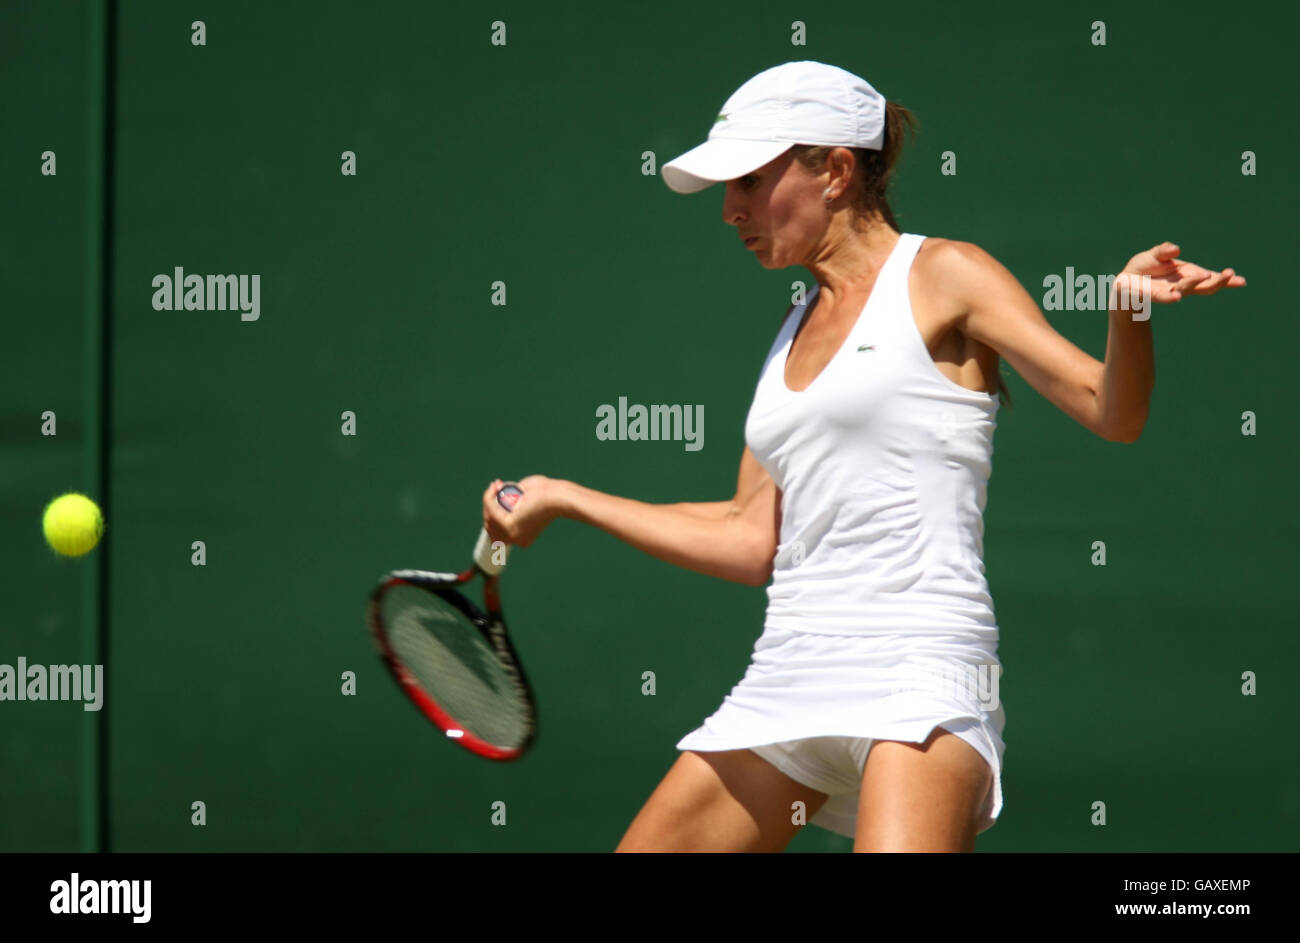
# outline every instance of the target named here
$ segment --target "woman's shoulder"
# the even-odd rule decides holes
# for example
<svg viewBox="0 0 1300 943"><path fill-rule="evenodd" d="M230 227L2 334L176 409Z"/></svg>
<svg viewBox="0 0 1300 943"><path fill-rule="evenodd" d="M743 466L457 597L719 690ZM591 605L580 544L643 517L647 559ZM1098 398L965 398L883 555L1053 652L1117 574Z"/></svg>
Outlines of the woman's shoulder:
<svg viewBox="0 0 1300 943"><path fill-rule="evenodd" d="M997 274L1003 267L992 255L976 244L966 241L931 236L924 239L917 251L913 266L926 284L943 287L946 291L962 293L978 287L981 281Z"/></svg>
<svg viewBox="0 0 1300 943"><path fill-rule="evenodd" d="M917 250L916 258L918 262L924 261L930 265L941 266L955 266L977 264L981 261L993 258L987 251L972 242L935 236L926 236Z"/></svg>

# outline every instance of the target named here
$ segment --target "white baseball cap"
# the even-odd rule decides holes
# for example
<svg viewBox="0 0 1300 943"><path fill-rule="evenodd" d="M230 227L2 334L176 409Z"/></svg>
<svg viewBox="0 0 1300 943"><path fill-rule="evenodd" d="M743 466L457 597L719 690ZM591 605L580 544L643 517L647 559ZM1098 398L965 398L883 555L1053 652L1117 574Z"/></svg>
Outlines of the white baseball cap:
<svg viewBox="0 0 1300 943"><path fill-rule="evenodd" d="M837 67L814 61L794 61L770 68L749 79L726 100L704 143L663 165L662 176L669 188L680 193L694 193L719 182L742 177L771 161L796 144L834 146L880 150L883 144L886 100L866 80Z"/></svg>

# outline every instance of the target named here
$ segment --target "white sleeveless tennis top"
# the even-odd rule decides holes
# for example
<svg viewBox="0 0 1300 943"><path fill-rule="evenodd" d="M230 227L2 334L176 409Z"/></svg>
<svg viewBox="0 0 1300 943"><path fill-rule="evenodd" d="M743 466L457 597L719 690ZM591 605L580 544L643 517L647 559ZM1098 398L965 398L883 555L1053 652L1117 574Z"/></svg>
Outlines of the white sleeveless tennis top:
<svg viewBox="0 0 1300 943"><path fill-rule="evenodd" d="M793 336L819 292L816 287L803 305L790 312L767 356L745 424L746 444L782 492L780 541L768 594L765 628L834 635L932 634L967 640L986 652L996 645L997 627L983 564L983 520L998 405L997 395L965 389L939 372L916 326L908 292L908 273L924 236L901 234L846 341L805 391L792 392L783 376Z"/></svg>
<svg viewBox="0 0 1300 943"><path fill-rule="evenodd" d="M1004 713L998 691L997 629L982 560L983 515L998 402L996 396L963 388L939 372L916 326L907 291L908 273L924 236L902 233L845 343L805 391L794 393L785 386L784 371L793 336L817 293L789 314L767 356L744 428L747 445L783 493L781 527L764 628L744 676L712 715L678 742L677 749L707 751L752 748L784 773L830 797L808 822L854 837L864 763L874 740L921 742L939 725L969 744L990 764L995 780L975 830L990 828L1001 812Z"/></svg>

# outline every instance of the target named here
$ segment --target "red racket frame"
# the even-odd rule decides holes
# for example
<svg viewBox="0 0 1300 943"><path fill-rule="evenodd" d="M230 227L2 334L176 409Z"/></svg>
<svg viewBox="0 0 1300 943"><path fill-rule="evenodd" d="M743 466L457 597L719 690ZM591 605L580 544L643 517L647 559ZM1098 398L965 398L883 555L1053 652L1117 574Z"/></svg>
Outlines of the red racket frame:
<svg viewBox="0 0 1300 943"><path fill-rule="evenodd" d="M495 761L512 761L523 755L537 738L537 709L533 693L509 637L500 606L499 577L485 574L475 565L457 574L436 573L427 571L394 571L383 578L372 592L367 609L367 622L382 659L410 699L427 718L444 732L460 730L460 737L447 737L473 753ZM473 734L444 709L422 688L412 672L403 664L390 643L381 617L383 596L392 587L403 583L432 592L459 610L477 627L494 651L527 707L525 740L517 747L504 747L490 743ZM478 574L484 575L484 613L458 590Z"/></svg>

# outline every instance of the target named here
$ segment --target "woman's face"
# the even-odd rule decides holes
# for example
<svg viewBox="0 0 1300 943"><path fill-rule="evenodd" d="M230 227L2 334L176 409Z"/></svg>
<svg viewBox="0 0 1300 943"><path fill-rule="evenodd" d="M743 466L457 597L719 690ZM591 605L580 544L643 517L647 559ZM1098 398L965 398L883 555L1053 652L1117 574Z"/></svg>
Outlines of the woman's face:
<svg viewBox="0 0 1300 943"><path fill-rule="evenodd" d="M822 196L826 186L823 177L808 171L788 151L751 174L726 182L723 212L724 223L735 226L742 239L757 238L746 246L766 269L777 269L804 264L812 257L826 233L829 219Z"/></svg>

